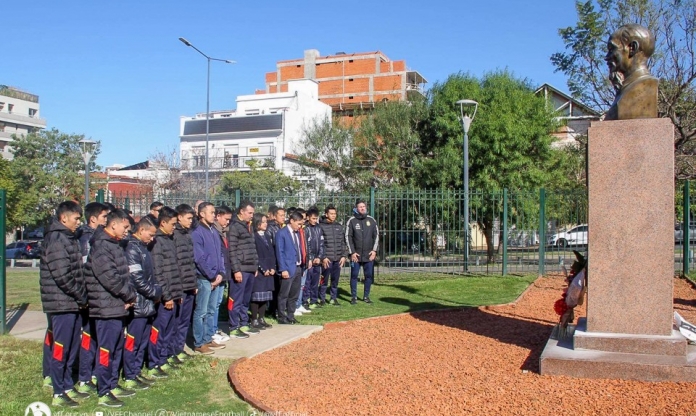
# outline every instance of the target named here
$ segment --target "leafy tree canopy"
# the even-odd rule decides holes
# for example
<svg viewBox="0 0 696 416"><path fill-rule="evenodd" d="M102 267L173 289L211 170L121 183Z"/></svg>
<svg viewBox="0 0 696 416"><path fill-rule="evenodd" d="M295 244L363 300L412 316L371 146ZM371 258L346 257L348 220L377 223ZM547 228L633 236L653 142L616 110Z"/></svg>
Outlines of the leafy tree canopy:
<svg viewBox="0 0 696 416"><path fill-rule="evenodd" d="M220 183L220 188L223 193L232 194L238 189L243 192L268 193L286 192L291 194L297 191L301 188L301 182L286 175L282 172L274 169L266 168L260 168L254 160L246 163L252 168L248 171L236 171L225 173L222 177Z"/></svg>

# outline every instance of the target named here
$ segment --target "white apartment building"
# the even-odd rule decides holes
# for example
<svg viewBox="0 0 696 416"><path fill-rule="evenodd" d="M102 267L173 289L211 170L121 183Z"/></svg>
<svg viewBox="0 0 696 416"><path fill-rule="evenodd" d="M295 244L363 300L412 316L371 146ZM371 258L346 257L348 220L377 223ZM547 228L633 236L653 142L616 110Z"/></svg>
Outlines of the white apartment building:
<svg viewBox="0 0 696 416"><path fill-rule="evenodd" d="M236 170L250 170L248 163L255 163L260 167L272 167L298 179L308 181L314 178L298 177L295 153L305 125L309 124L313 119L331 118L331 107L318 99L318 85L316 81L304 79L289 81L287 92L237 96L237 110L211 112L209 122L209 174L212 179L226 172ZM180 120L180 153L181 171L183 175L199 175L204 172L205 162L206 128L206 114L202 113L192 117L183 116Z"/></svg>
<svg viewBox="0 0 696 416"><path fill-rule="evenodd" d="M12 159L11 144L13 135L25 135L38 129L42 129L46 127L46 121L40 117L39 96L5 85L0 85L0 155L7 159Z"/></svg>

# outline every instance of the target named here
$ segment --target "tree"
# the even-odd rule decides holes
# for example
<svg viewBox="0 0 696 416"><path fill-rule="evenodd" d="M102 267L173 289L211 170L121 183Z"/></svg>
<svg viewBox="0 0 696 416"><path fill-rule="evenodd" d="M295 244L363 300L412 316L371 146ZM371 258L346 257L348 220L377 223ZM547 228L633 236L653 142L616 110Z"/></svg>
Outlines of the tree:
<svg viewBox="0 0 696 416"><path fill-rule="evenodd" d="M11 163L10 170L17 187L21 192L13 203L14 213L10 225L15 227L24 225L35 226L43 223L52 215L56 205L65 200L81 200L84 196L84 169L82 151L79 141L85 139L84 135L66 134L55 129L39 131L22 136L13 136L12 146L14 158ZM99 144L93 153L90 170L93 171L98 169L94 161L99 153Z"/></svg>
<svg viewBox="0 0 696 416"><path fill-rule="evenodd" d="M252 160L247 162L250 167L250 171L237 171L225 173L221 178L220 185L222 193L233 194L238 189L245 193L253 192L256 193L278 193L283 192L291 194L298 191L301 187L301 182L288 176L277 170L257 167L258 161Z"/></svg>
<svg viewBox="0 0 696 416"><path fill-rule="evenodd" d="M558 126L555 117L542 98L535 95L531 83L527 80L515 78L509 71L497 71L486 74L480 79L468 74L459 73L449 76L445 82L435 84L430 92L430 106L428 118L423 125L421 146L425 156L416 163L416 184L426 188L439 188L462 189L462 129L457 101L466 98L479 102L479 109L469 131L470 173L470 188L486 191L500 190L507 188L514 190L532 190L552 184L560 185L568 175L563 171L567 162L564 155L552 149L550 145L553 139L550 134ZM474 218L486 237L489 261L494 256L493 235L496 212L501 212L496 202L487 199L483 193L471 200L472 210L478 214Z"/></svg>
<svg viewBox="0 0 696 416"><path fill-rule="evenodd" d="M576 2L578 20L575 26L560 29L559 33L566 47L566 51L553 54L551 60L557 70L568 76L568 87L574 97L597 109L607 110L613 101L615 92L608 78L608 70L604 61L607 38L620 26L630 23L638 23L650 29L656 36L656 51L649 63L652 73L660 79L658 99L658 112L660 117L669 117L675 127L675 178L680 179L696 178L696 53L694 49L696 38L696 2L691 0L589 0Z"/></svg>
<svg viewBox="0 0 696 416"><path fill-rule="evenodd" d="M19 198L19 191L20 187L17 184L15 179L12 174L11 167L11 162L0 156L0 189L5 190L6 192L6 210L7 215L6 220L11 227L17 224L17 218L18 212L15 206L17 205Z"/></svg>

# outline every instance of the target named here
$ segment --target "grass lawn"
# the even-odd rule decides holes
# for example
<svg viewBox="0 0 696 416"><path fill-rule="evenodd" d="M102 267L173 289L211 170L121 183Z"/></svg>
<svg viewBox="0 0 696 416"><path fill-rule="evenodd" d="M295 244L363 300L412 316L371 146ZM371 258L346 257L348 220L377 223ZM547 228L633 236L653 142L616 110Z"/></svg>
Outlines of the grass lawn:
<svg viewBox="0 0 696 416"><path fill-rule="evenodd" d="M18 307L26 304L28 310L42 311L39 284L39 274L38 270L29 270L13 269L7 268L6 298L9 309Z"/></svg>

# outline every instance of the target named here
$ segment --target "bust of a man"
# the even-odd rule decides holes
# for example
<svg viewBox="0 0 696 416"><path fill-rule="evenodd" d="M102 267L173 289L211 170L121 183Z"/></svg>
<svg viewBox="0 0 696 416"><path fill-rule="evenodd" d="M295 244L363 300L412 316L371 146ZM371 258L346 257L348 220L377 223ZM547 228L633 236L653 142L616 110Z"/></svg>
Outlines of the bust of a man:
<svg viewBox="0 0 696 416"><path fill-rule="evenodd" d="M607 54L605 58L610 70L610 79L617 91L615 99L612 105L605 115L605 120L625 120L630 119L657 118L657 104L658 80L650 74L646 63L655 50L655 39L648 29L640 25L630 24L618 28L610 37L607 44Z"/></svg>

